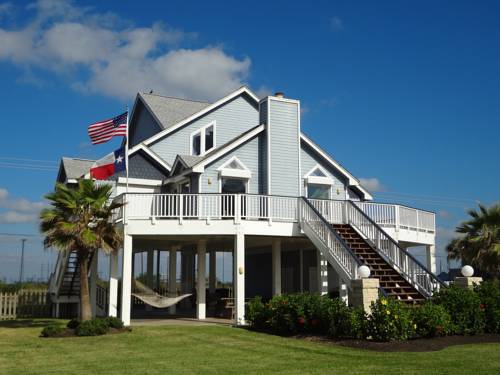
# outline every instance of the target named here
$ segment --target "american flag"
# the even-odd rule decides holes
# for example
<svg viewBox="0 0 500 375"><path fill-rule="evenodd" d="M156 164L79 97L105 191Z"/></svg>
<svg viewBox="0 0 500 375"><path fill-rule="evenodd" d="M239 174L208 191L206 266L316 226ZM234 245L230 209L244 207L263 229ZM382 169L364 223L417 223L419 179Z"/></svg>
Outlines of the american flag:
<svg viewBox="0 0 500 375"><path fill-rule="evenodd" d="M92 124L88 128L88 133L90 137L93 144L97 144L104 143L108 141L115 136L127 136L127 119L128 111L113 118L105 120Z"/></svg>

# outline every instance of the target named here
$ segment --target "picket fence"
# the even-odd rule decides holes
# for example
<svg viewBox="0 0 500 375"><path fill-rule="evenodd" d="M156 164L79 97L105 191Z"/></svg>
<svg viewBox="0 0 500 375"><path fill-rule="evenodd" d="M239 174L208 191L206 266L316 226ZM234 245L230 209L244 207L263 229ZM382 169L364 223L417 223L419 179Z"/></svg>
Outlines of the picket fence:
<svg viewBox="0 0 500 375"><path fill-rule="evenodd" d="M49 294L47 290L21 290L14 293L0 293L0 320L23 318L45 318L51 316L51 303Z"/></svg>

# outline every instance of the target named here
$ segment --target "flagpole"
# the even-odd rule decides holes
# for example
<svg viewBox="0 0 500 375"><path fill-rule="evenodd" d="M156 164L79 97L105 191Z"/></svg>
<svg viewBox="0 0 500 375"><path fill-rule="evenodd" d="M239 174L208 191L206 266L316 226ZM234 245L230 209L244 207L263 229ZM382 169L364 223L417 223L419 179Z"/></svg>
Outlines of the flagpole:
<svg viewBox="0 0 500 375"><path fill-rule="evenodd" d="M126 119L126 140L125 147L126 177L126 193L128 193L129 185L129 159L128 155L129 143L129 117L128 104L126 107L126 114L127 112Z"/></svg>

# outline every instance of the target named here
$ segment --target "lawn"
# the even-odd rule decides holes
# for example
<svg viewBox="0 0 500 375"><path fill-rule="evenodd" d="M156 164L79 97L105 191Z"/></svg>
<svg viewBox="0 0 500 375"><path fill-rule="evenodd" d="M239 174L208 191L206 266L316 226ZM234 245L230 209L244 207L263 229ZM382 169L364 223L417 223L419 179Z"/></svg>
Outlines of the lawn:
<svg viewBox="0 0 500 375"><path fill-rule="evenodd" d="M290 374L296 373L387 374L467 374L500 374L500 344L480 344L449 347L441 351L422 353L384 353L341 347L329 344L312 342L291 338L283 338L224 326L180 326L134 327L132 332L98 337L44 339L37 337L46 320L29 323L0 323L0 374L116 374L186 374L201 373L206 374L257 373Z"/></svg>

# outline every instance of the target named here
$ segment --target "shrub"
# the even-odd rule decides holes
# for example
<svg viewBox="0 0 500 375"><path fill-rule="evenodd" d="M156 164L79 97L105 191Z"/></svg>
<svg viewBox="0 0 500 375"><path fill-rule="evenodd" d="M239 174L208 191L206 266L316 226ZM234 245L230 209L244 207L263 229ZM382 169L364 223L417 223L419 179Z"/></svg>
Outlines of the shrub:
<svg viewBox="0 0 500 375"><path fill-rule="evenodd" d="M58 324L54 323L52 323L42 329L41 334L42 337L55 337L60 335L64 330L64 328Z"/></svg>
<svg viewBox="0 0 500 375"><path fill-rule="evenodd" d="M483 332L485 324L484 317L484 312L481 308L481 301L478 294L472 290L462 288L452 285L451 287L442 289L432 297L435 304L443 306L450 315L452 323L452 333L464 335L465 334L475 334Z"/></svg>
<svg viewBox="0 0 500 375"><path fill-rule="evenodd" d="M381 297L371 305L371 314L367 317L365 329L366 331L366 336L376 341L387 341L406 340L411 337L412 337L414 332L410 315L408 308L398 301L390 298Z"/></svg>
<svg viewBox="0 0 500 375"><path fill-rule="evenodd" d="M330 301L328 308L328 313L326 320L328 323L328 334L335 338L343 338L352 337L357 338L361 336L362 320L358 319L360 318L359 311L356 311L348 307L340 298L336 298Z"/></svg>
<svg viewBox="0 0 500 375"><path fill-rule="evenodd" d="M105 319L106 323L109 328L120 329L124 328L124 324L122 320L116 317L106 317Z"/></svg>
<svg viewBox="0 0 500 375"><path fill-rule="evenodd" d="M480 309L482 309L484 313L485 323L485 331L489 333L500 333L500 279L495 281L486 281L478 285L474 289L480 300Z"/></svg>
<svg viewBox="0 0 500 375"><path fill-rule="evenodd" d="M79 325L80 324L79 320L75 319L71 319L67 324L67 328L74 329L76 329Z"/></svg>
<svg viewBox="0 0 500 375"><path fill-rule="evenodd" d="M418 336L428 338L440 336L444 336L452 332L452 325L450 316L446 309L442 305L437 305L429 301L427 301L421 305L416 306L411 310L414 327Z"/></svg>
<svg viewBox="0 0 500 375"><path fill-rule="evenodd" d="M279 334L287 334L296 333L304 327L305 323L305 317L301 306L297 304L297 298L293 295L280 295L272 298L268 304L268 308L270 309L269 326L273 331Z"/></svg>
<svg viewBox="0 0 500 375"><path fill-rule="evenodd" d="M87 321L81 322L77 328L76 327L75 334L78 336L94 336L103 335L107 333L109 329L108 323L107 323L106 319L98 318L92 319Z"/></svg>

